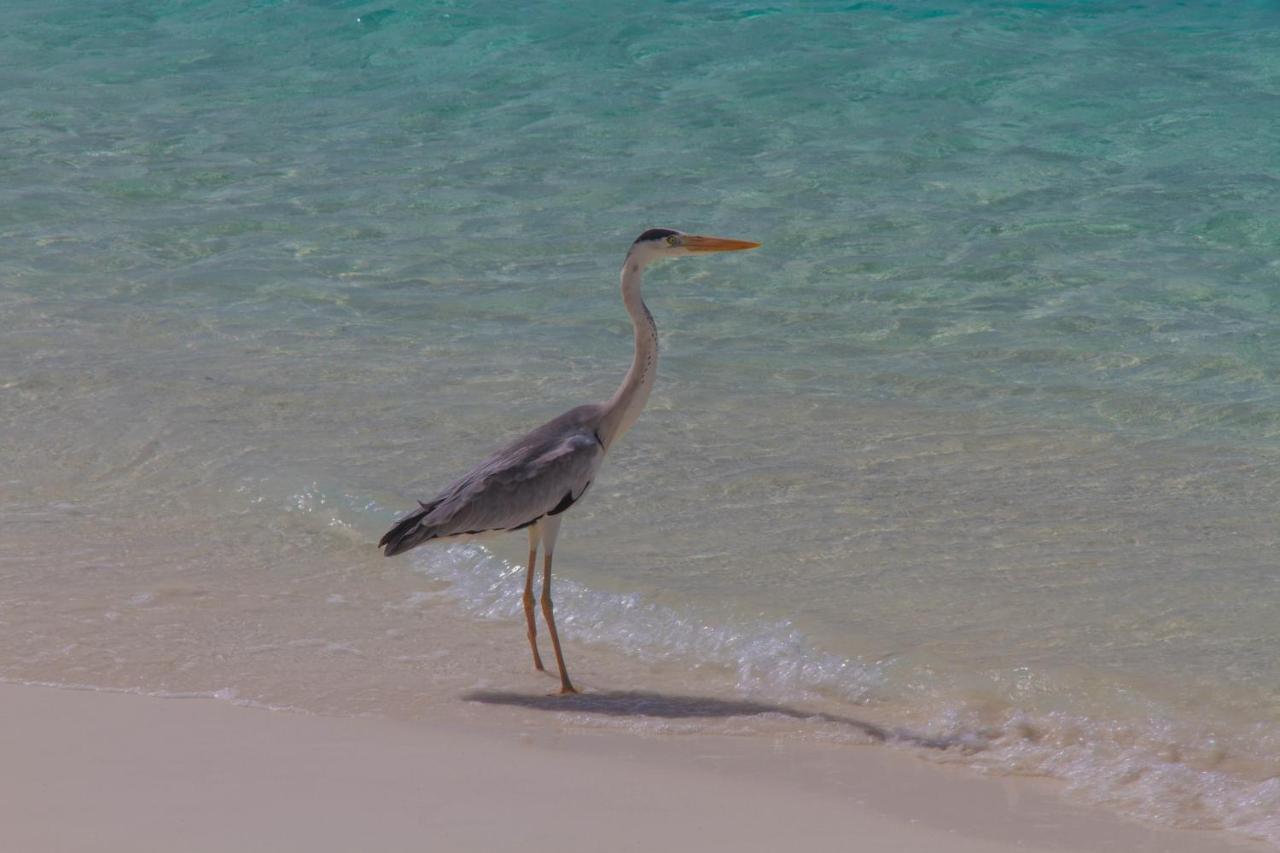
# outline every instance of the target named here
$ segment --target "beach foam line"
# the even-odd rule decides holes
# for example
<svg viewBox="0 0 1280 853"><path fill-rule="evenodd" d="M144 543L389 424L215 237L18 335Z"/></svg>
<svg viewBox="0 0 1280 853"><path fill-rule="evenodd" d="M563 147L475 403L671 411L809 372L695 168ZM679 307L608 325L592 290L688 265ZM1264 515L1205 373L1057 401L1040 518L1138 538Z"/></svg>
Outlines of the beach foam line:
<svg viewBox="0 0 1280 853"><path fill-rule="evenodd" d="M920 722L915 729L883 727L887 736L869 739L911 749L932 760L964 764L995 774L1042 776L1062 780L1073 797L1163 826L1226 831L1280 848L1280 775L1241 774L1210 766L1204 755L1218 751L1248 754L1248 744L1156 715L1124 722L1064 713L1035 714L1010 706L995 714L959 696L946 697L936 677L897 660L892 668L823 652L788 622L717 626L634 594L609 594L571 579L557 579L557 616L561 634L578 641L598 644L645 662L711 664L733 673L735 688L745 695L789 701L820 697L875 707L880 714L898 705L927 702L928 707L909 709ZM413 554L413 570L450 586L444 593L472 615L486 619L521 620L524 568L500 559L480 544L468 543ZM785 715L831 739L867 743L865 729L844 733L829 724L832 715ZM1254 732L1263 755L1280 755L1280 731ZM661 726L653 731L697 731L697 727ZM589 703L575 710L584 720L592 714Z"/></svg>
<svg viewBox="0 0 1280 853"><path fill-rule="evenodd" d="M577 641L601 644L649 662L687 661L718 666L735 673L736 688L745 692L763 691L801 699L810 691L828 692L848 702L865 703L884 682L879 665L821 652L787 621L749 625L713 625L677 610L648 601L638 594L610 594L570 579L555 578L557 625L561 634ZM523 568L496 557L480 544L457 544L443 550L421 550L413 555L413 570L450 585L448 594L471 614L488 619L522 619Z"/></svg>

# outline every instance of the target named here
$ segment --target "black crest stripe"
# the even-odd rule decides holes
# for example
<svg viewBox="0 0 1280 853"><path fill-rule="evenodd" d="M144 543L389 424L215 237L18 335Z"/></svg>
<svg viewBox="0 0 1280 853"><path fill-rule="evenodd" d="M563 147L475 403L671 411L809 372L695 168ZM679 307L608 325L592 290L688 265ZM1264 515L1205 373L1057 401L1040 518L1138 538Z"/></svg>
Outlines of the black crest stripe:
<svg viewBox="0 0 1280 853"><path fill-rule="evenodd" d="M670 229L654 228L645 231L636 239L635 243L652 240L661 239L678 233Z"/></svg>

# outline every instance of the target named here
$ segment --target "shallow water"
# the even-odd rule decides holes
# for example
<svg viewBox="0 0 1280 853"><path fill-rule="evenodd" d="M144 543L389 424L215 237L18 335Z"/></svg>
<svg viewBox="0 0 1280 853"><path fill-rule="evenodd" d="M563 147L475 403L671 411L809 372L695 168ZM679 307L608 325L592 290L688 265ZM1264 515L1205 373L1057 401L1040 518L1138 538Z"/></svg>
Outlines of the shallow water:
<svg viewBox="0 0 1280 853"><path fill-rule="evenodd" d="M1280 479L1280 338L1277 12L1265 3L1161 10L1111 4L596 4L591 15L544 7L512 19L504 4L213 3L11 6L0 44L0 236L0 678L227 697L326 712L419 716L469 690L533 689L518 606L522 536L382 561L371 546L392 519L503 440L574 404L609 395L630 359L630 329L615 288L622 251L640 229L657 224L764 241L763 250L654 267L645 290L664 338L659 383L642 419L611 456L590 498L568 516L557 559L557 606L577 680L591 688L732 697L881 724L945 759L1068 779L1083 796L1165 823L1230 829L1280 842L1280 577L1275 560ZM863 730L781 714L759 719L630 721L641 728L732 727L863 742Z"/></svg>

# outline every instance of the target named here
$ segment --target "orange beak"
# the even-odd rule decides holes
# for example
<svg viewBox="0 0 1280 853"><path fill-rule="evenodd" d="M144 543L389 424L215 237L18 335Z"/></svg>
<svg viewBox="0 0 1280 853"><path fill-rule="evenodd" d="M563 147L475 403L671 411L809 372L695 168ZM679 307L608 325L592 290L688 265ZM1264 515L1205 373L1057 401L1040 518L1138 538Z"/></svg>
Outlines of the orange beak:
<svg viewBox="0 0 1280 853"><path fill-rule="evenodd" d="M686 235L683 239L683 245L689 252L713 252L746 250L757 248L762 244L757 242L698 235Z"/></svg>

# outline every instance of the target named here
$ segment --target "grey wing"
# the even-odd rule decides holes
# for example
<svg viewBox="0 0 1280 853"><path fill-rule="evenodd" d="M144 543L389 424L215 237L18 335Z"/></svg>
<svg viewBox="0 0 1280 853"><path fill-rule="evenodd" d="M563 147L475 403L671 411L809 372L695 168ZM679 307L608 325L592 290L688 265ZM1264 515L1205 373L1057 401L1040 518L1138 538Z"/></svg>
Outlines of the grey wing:
<svg viewBox="0 0 1280 853"><path fill-rule="evenodd" d="M581 428L551 440L518 445L497 454L451 487L422 521L432 529L433 538L462 534L523 528L546 515L554 515L564 511L581 497L593 480L603 458L603 448L592 432Z"/></svg>

